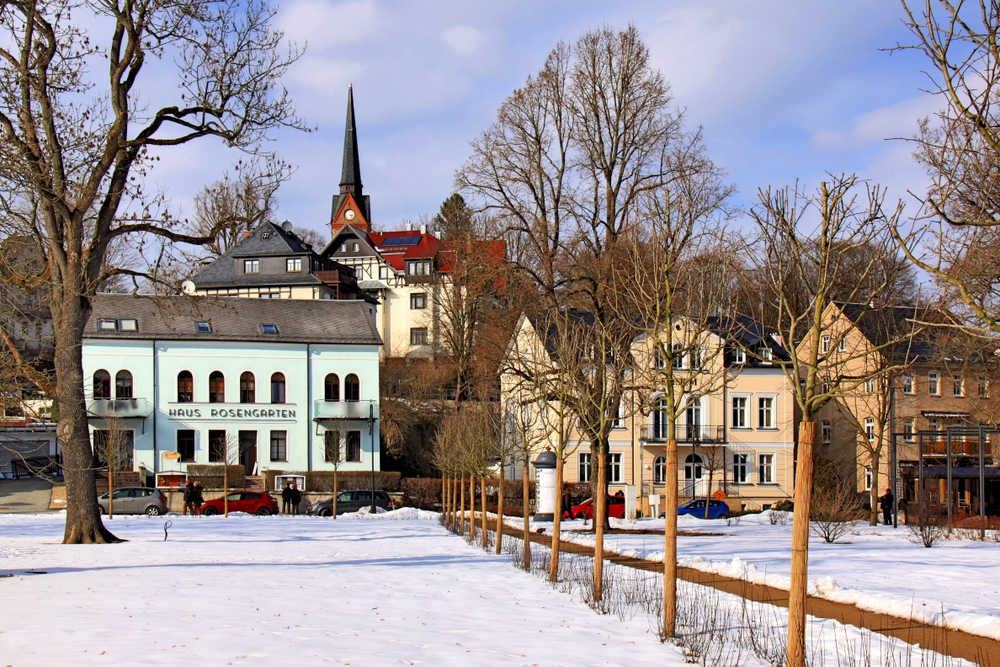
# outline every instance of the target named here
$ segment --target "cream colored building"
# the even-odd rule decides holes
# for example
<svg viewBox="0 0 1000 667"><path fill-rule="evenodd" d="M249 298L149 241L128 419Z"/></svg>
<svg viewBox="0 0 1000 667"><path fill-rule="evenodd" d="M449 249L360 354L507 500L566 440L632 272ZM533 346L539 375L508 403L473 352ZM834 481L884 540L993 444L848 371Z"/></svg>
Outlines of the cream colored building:
<svg viewBox="0 0 1000 667"><path fill-rule="evenodd" d="M691 391L683 398L687 404L677 423L679 500L706 496L725 497L732 505L759 510L792 496L795 443L796 410L789 380L781 363L788 356L776 341L749 320L716 320L700 334L699 361L686 354L674 371ZM659 407L659 395L653 388L627 392L616 426L609 432L609 492L621 491L635 498L637 507L645 517L651 514L650 501L665 493L667 421ZM515 431L523 431L534 449L557 448L558 402L538 402L538 383L531 380L560 365L551 334L537 329L542 326L537 319L522 316L508 352L508 364L502 375L502 399ZM564 482L589 482L594 463L589 444L576 429L569 430L565 455ZM634 378L643 375L657 363L645 336L641 336L633 342Z"/></svg>

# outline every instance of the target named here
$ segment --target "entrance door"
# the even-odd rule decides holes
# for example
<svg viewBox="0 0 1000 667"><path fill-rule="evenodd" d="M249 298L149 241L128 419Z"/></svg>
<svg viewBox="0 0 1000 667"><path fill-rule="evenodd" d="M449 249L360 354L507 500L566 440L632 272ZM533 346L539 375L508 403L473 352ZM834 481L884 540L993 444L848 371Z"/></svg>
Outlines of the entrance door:
<svg viewBox="0 0 1000 667"><path fill-rule="evenodd" d="M240 430L238 436L239 440L240 462L245 468L245 475L250 476L254 476L257 459L257 431L244 431Z"/></svg>

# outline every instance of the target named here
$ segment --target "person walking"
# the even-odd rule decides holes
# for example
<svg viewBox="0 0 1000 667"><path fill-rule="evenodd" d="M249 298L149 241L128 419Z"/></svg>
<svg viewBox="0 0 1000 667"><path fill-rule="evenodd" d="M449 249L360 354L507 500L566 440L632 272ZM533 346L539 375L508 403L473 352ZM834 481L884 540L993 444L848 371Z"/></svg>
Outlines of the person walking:
<svg viewBox="0 0 1000 667"><path fill-rule="evenodd" d="M295 483L291 483L291 491L290 500L292 508L292 512L293 516L298 514L299 505L301 501L301 492L297 489L297 485Z"/></svg>
<svg viewBox="0 0 1000 667"><path fill-rule="evenodd" d="M193 516L195 513L193 504L194 490L194 483L190 480L185 483L185 489L183 495L183 515L186 515L190 512Z"/></svg>
<svg viewBox="0 0 1000 667"><path fill-rule="evenodd" d="M879 498L879 505L883 515L883 521L884 525L888 525L892 524L892 516L894 500L894 495L891 490L892 489L887 488L884 495Z"/></svg>
<svg viewBox="0 0 1000 667"><path fill-rule="evenodd" d="M293 485L285 485L282 490L281 494L282 502L282 514L289 514L292 497Z"/></svg>
<svg viewBox="0 0 1000 667"><path fill-rule="evenodd" d="M201 515L201 507L204 502L201 485L199 482L195 482L193 487L192 506L192 514L197 515Z"/></svg>

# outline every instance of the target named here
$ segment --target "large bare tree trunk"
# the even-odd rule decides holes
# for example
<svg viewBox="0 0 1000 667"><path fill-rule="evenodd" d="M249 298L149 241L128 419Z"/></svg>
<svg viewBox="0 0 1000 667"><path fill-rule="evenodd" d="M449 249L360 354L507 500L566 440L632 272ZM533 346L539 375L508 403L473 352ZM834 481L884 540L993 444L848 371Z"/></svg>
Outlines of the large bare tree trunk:
<svg viewBox="0 0 1000 667"><path fill-rule="evenodd" d="M504 472L502 464L498 478L498 501L496 523L496 536L495 553L499 555L502 550L502 541L504 525Z"/></svg>
<svg viewBox="0 0 1000 667"><path fill-rule="evenodd" d="M484 550L488 549L488 515L486 501L487 497L486 488L486 477L482 476L480 479L480 494L481 522L480 520L482 534L481 537L481 545Z"/></svg>
<svg viewBox="0 0 1000 667"><path fill-rule="evenodd" d="M523 549L523 555L524 561L523 566L526 571L530 571L531 556L530 537L530 524L529 471L529 464L526 457L523 470L522 499L523 533L522 532Z"/></svg>
<svg viewBox="0 0 1000 667"><path fill-rule="evenodd" d="M464 535L465 505L465 480L464 476L459 476L459 497L460 507L458 520L454 531L460 535Z"/></svg>
<svg viewBox="0 0 1000 667"><path fill-rule="evenodd" d="M678 480L677 441L669 438L666 447L666 483L664 493L665 530L663 563L664 567L663 596L663 638L674 637L676 633L677 571L677 526Z"/></svg>
<svg viewBox="0 0 1000 667"><path fill-rule="evenodd" d="M89 313L85 312L78 295L67 290L59 306L59 315L56 319L55 369L57 376L57 395L60 419L57 428L57 437L62 451L67 500L67 509L63 544L115 543L122 541L105 528L101 520L97 500L93 454L90 441L84 390L81 341L84 326Z"/></svg>
<svg viewBox="0 0 1000 667"><path fill-rule="evenodd" d="M593 571L593 600L601 600L603 593L603 565L604 559L603 548L605 529L608 519L607 496L607 471L606 467L607 457L606 452L602 446L597 453L597 460L596 464L597 480L594 504L594 517L595 539Z"/></svg>
<svg viewBox="0 0 1000 667"><path fill-rule="evenodd" d="M564 462L562 457L557 457L556 466L555 509L554 513L551 546L551 554L549 574L549 581L553 583L558 582L560 543L561 519L563 511L562 503L563 483L563 468Z"/></svg>
<svg viewBox="0 0 1000 667"><path fill-rule="evenodd" d="M787 667L806 667L805 643L808 558L808 546L814 462L813 455L815 431L815 422L804 421L800 423L800 435L796 468L793 521L791 575L789 597Z"/></svg>

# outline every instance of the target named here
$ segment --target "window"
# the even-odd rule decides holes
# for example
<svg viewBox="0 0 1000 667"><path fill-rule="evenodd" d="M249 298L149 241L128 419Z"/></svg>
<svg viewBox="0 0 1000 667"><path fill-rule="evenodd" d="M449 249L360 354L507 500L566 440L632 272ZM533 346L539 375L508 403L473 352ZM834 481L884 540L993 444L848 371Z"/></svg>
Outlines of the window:
<svg viewBox="0 0 1000 667"><path fill-rule="evenodd" d="M186 403L193 402L193 377L191 371L182 371L178 373L177 382L177 403Z"/></svg>
<svg viewBox="0 0 1000 667"><path fill-rule="evenodd" d="M655 369L661 369L665 368L665 360L658 344L654 349L654 365L653 363Z"/></svg>
<svg viewBox="0 0 1000 667"><path fill-rule="evenodd" d="M339 375L331 373L326 376L324 382L324 397L326 402L338 402L340 399L340 384Z"/></svg>
<svg viewBox="0 0 1000 667"><path fill-rule="evenodd" d="M748 454L737 454L733 453L733 479L734 483L746 483L748 480Z"/></svg>
<svg viewBox="0 0 1000 667"><path fill-rule="evenodd" d="M910 442L914 441L915 437L915 419L907 419L903 421L903 435L904 441Z"/></svg>
<svg viewBox="0 0 1000 667"><path fill-rule="evenodd" d="M673 366L675 369L679 369L683 368L684 359L684 355L682 353L682 345L679 343L674 343L672 347L673 355L674 355L673 362Z"/></svg>
<svg viewBox="0 0 1000 667"><path fill-rule="evenodd" d="M422 260L420 261L411 261L406 263L407 274L417 276L429 276L431 273L431 262L428 260Z"/></svg>
<svg viewBox="0 0 1000 667"><path fill-rule="evenodd" d="M774 483L774 469L773 471L774 458L774 454L758 454L758 484L769 484Z"/></svg>
<svg viewBox="0 0 1000 667"><path fill-rule="evenodd" d="M864 381L864 392L870 394L875 393L875 380L871 378Z"/></svg>
<svg viewBox="0 0 1000 667"><path fill-rule="evenodd" d="M774 397L758 397L758 429L770 429L775 428L774 403Z"/></svg>
<svg viewBox="0 0 1000 667"><path fill-rule="evenodd" d="M212 333L212 327L210 322L206 321L195 321L196 333Z"/></svg>
<svg viewBox="0 0 1000 667"><path fill-rule="evenodd" d="M262 334L278 334L279 332L277 326L273 324L261 324L260 327Z"/></svg>
<svg viewBox="0 0 1000 667"><path fill-rule="evenodd" d="M702 459L699 455L693 454L689 454L685 459L685 480L701 479L703 475L702 463Z"/></svg>
<svg viewBox="0 0 1000 667"><path fill-rule="evenodd" d="M249 371L244 371L240 377L240 403L255 403L255 377L253 373Z"/></svg>
<svg viewBox="0 0 1000 667"><path fill-rule="evenodd" d="M866 466L864 472L864 491L870 491L872 487L873 481L873 477L872 466Z"/></svg>
<svg viewBox="0 0 1000 667"><path fill-rule="evenodd" d="M932 431L940 431L940 423L938 419L928 419L928 429Z"/></svg>
<svg viewBox="0 0 1000 667"><path fill-rule="evenodd" d="M866 438L869 442L874 441L875 437L875 422L874 418L864 418L864 433Z"/></svg>
<svg viewBox="0 0 1000 667"><path fill-rule="evenodd" d="M587 452L580 452L578 455L578 481L581 483L588 483L591 481L592 463L591 453Z"/></svg>
<svg viewBox="0 0 1000 667"><path fill-rule="evenodd" d="M193 462L195 459L195 430L177 430L176 450L180 456L180 462Z"/></svg>
<svg viewBox="0 0 1000 667"><path fill-rule="evenodd" d="M103 369L98 369L93 376L93 399L111 399L111 377L109 372Z"/></svg>
<svg viewBox="0 0 1000 667"><path fill-rule="evenodd" d="M661 455L654 458L653 467L653 484L664 484L666 480L666 457Z"/></svg>
<svg viewBox="0 0 1000 667"><path fill-rule="evenodd" d="M622 416L622 412L623 406L620 400L617 408L615 411L615 415L612 421L612 428L616 429L625 428L624 421Z"/></svg>
<svg viewBox="0 0 1000 667"><path fill-rule="evenodd" d="M244 261L244 274L258 274L260 271L260 263L258 259L248 259Z"/></svg>
<svg viewBox="0 0 1000 667"><path fill-rule="evenodd" d="M271 380L271 403L280 404L285 403L286 397L286 388L285 377L281 372L272 373Z"/></svg>
<svg viewBox="0 0 1000 667"><path fill-rule="evenodd" d="M748 428L747 407L748 397L732 397L732 428Z"/></svg>
<svg viewBox="0 0 1000 667"><path fill-rule="evenodd" d="M258 294L258 298L263 299L280 299L281 297L280 292L261 292ZM277 333L276 327L273 331L264 331L264 333ZM263 330L263 324L262 327Z"/></svg>
<svg viewBox="0 0 1000 667"><path fill-rule="evenodd" d="M302 272L302 258L286 258L286 272Z"/></svg>
<svg viewBox="0 0 1000 667"><path fill-rule="evenodd" d="M273 462L287 460L287 431L283 430L270 431L270 460Z"/></svg>
<svg viewBox="0 0 1000 667"><path fill-rule="evenodd" d="M346 253L348 248L347 243L342 243L340 250L342 253Z"/></svg>
<svg viewBox="0 0 1000 667"><path fill-rule="evenodd" d="M829 353L831 346L831 337L828 335L823 335L821 338L821 344L820 348L821 353Z"/></svg>
<svg viewBox="0 0 1000 667"><path fill-rule="evenodd" d="M977 396L982 399L989 398L989 381L985 378L979 378L977 384Z"/></svg>
<svg viewBox="0 0 1000 667"><path fill-rule="evenodd" d="M426 293L413 293L410 297L410 310L421 310L426 309L427 305Z"/></svg>
<svg viewBox="0 0 1000 667"><path fill-rule="evenodd" d="M324 432L324 443L325 461L328 463L339 463L343 460L341 456L340 437L340 432L329 430Z"/></svg>
<svg viewBox="0 0 1000 667"><path fill-rule="evenodd" d="M691 350L690 354L691 360L691 369L700 369L702 366L703 357L701 345L694 345Z"/></svg>
<svg viewBox="0 0 1000 667"><path fill-rule="evenodd" d="M651 429L652 431L651 436L655 439L666 439L668 428L668 419L667 414L668 404L665 399L660 399L651 413L652 420Z"/></svg>
<svg viewBox="0 0 1000 667"><path fill-rule="evenodd" d="M410 328L410 345L416 346L428 344L428 328Z"/></svg>
<svg viewBox="0 0 1000 667"><path fill-rule="evenodd" d="M225 381L223 373L219 371L213 371L209 377L209 403L225 403Z"/></svg>
<svg viewBox="0 0 1000 667"><path fill-rule="evenodd" d="M767 347L763 347L760 351L761 353L762 365L769 365L773 358L773 354L771 349Z"/></svg>
<svg viewBox="0 0 1000 667"><path fill-rule="evenodd" d="M361 462L361 431L348 431L346 434L345 450L346 448L346 460L349 462Z"/></svg>
<svg viewBox="0 0 1000 667"><path fill-rule="evenodd" d="M744 364L746 361L746 356L745 351L741 348L733 348L730 352L730 360L732 364Z"/></svg>
<svg viewBox="0 0 1000 667"><path fill-rule="evenodd" d="M133 376L128 370L121 370L116 373L115 381L116 399L129 399L133 398Z"/></svg>
<svg viewBox="0 0 1000 667"><path fill-rule="evenodd" d="M928 390L930 395L939 395L939 374L935 372L929 372L928 375Z"/></svg>
<svg viewBox="0 0 1000 667"><path fill-rule="evenodd" d="M350 374L344 378L344 386L345 400L351 402L355 402L360 400L360 384L358 376L354 374Z"/></svg>
<svg viewBox="0 0 1000 667"><path fill-rule="evenodd" d="M620 453L608 453L608 483L622 483L622 459L623 455Z"/></svg>
<svg viewBox="0 0 1000 667"><path fill-rule="evenodd" d="M209 450L209 462L223 463L227 463L227 434L225 430L209 430L208 434Z"/></svg>
<svg viewBox="0 0 1000 667"><path fill-rule="evenodd" d="M389 268L386 266L379 266L379 280L388 280L389 276Z"/></svg>
<svg viewBox="0 0 1000 667"><path fill-rule="evenodd" d="M903 393L909 395L914 394L914 376L911 374L903 374Z"/></svg>
<svg viewBox="0 0 1000 667"><path fill-rule="evenodd" d="M134 332L138 331L138 324L136 319L126 318L128 319L122 319L118 321L120 331L125 331Z"/></svg>
<svg viewBox="0 0 1000 667"><path fill-rule="evenodd" d="M965 395L964 390L964 378L959 376L953 378L953 396L958 397L962 397Z"/></svg>
<svg viewBox="0 0 1000 667"><path fill-rule="evenodd" d="M114 319L104 318L100 318L97 322L97 327L99 331L117 331L117 321Z"/></svg>
<svg viewBox="0 0 1000 667"><path fill-rule="evenodd" d="M359 252L359 242L353 242L351 248L352 246L352 252Z"/></svg>
<svg viewBox="0 0 1000 667"><path fill-rule="evenodd" d="M824 445L830 445L832 441L832 425L830 420L820 420L821 443Z"/></svg>
<svg viewBox="0 0 1000 667"><path fill-rule="evenodd" d="M843 352L847 352L847 343L846 336L844 336L839 339L838 344L838 351Z"/></svg>

